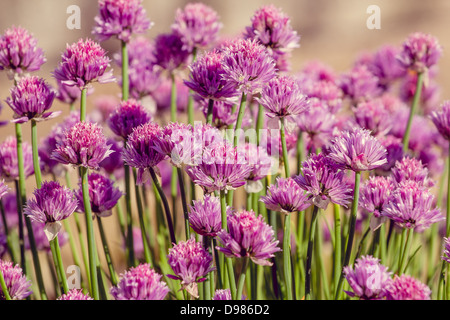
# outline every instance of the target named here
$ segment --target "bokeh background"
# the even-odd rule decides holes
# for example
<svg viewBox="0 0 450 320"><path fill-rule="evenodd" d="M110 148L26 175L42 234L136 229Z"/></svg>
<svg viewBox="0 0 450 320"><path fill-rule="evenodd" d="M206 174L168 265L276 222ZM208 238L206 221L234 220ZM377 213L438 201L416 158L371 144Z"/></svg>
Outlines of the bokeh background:
<svg viewBox="0 0 450 320"><path fill-rule="evenodd" d="M221 34L225 36L236 36L250 23L250 18L261 5L274 4L290 16L293 28L301 35L300 48L294 50L291 63L293 73L299 71L305 63L311 60L320 60L333 68L338 72L343 72L349 69L358 55L365 51L373 51L384 44L400 45L411 32L420 31L436 36L445 50L439 64L439 72L436 79L441 86L440 101L450 99L450 1L446 0L423 1L417 0L286 0L204 0L203 2L212 7L219 13L223 27ZM36 74L47 79L49 83L56 84L51 74L59 62L65 47L81 38L91 37L91 32L97 12L97 0L1 0L0 19L0 33L12 25L25 27L38 39L38 45L46 52L47 62ZM155 24L145 35L152 38L162 32L168 32L173 21L176 9L182 7L190 1L174 0L142 0L149 17ZM7 77L6 73L0 73L0 100L3 105L0 120L10 120L13 113L4 101L8 96L12 83ZM94 98L107 94L119 97L120 89L117 83L102 85L94 84L95 91L88 97L88 112L92 111ZM66 26L66 20L70 15L66 11L70 5L78 5L81 10L81 30L69 30ZM381 10L381 29L369 30L366 25L366 21L370 15L366 11L370 5L378 5ZM109 40L101 43L111 56L119 50L119 41ZM115 238L110 238L110 245L113 251L117 251L116 262L122 263L121 243ZM39 125L39 134L42 138L49 132L53 124L61 120L57 118ZM11 124L0 128L0 143L8 136L14 134L14 126ZM69 113L68 107L55 99L52 110L63 110L63 116ZM24 139L30 142L30 125L23 125ZM31 192L35 185L31 176L28 180L27 191ZM116 224L110 224L111 233L117 235ZM62 253L69 259L68 245ZM113 64L114 71L119 75L119 68ZM117 271L122 271L121 267L117 266Z"/></svg>

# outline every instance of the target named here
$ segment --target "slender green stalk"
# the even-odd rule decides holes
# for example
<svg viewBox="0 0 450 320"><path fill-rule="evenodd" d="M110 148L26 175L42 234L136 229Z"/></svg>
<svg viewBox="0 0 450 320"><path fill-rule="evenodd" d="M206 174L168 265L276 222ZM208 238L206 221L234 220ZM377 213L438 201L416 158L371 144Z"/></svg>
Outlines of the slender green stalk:
<svg viewBox="0 0 450 320"><path fill-rule="evenodd" d="M315 240L316 244L314 245L315 257L318 270L316 272L320 281L320 285L323 293L323 299L328 300L330 296L329 283L327 273L325 266L323 251L323 231L319 224L317 227L316 225Z"/></svg>
<svg viewBox="0 0 450 320"><path fill-rule="evenodd" d="M366 229L366 230L360 240L358 247L358 249L355 256L355 260L359 258L362 252L365 242L366 239L370 232L371 230L369 225Z"/></svg>
<svg viewBox="0 0 450 320"><path fill-rule="evenodd" d="M345 256L343 266L343 268L349 264L351 256L352 251L353 241L355 230L357 212L358 208L361 174L358 170L355 174L355 182L353 199L350 219L349 224L349 228L347 236ZM338 285L336 289L336 300L340 293L342 288L344 275L341 269Z"/></svg>
<svg viewBox="0 0 450 320"><path fill-rule="evenodd" d="M260 104L259 103L258 109L258 113L256 125L257 143L258 147L260 145L261 139L261 134L262 134L261 130L263 129L264 125L264 107Z"/></svg>
<svg viewBox="0 0 450 320"><path fill-rule="evenodd" d="M80 121L82 121L82 122L86 120L86 108L87 92L87 88L83 88L81 91L80 104Z"/></svg>
<svg viewBox="0 0 450 320"><path fill-rule="evenodd" d="M86 221L86 226L88 246L89 264L89 269L91 284L91 295L95 300L99 300L99 290L97 274L97 254L94 233L92 211L89 197L88 174L88 168L84 167L81 167L81 171L82 175L81 178L84 210Z"/></svg>
<svg viewBox="0 0 450 320"><path fill-rule="evenodd" d="M8 290L3 274L2 270L0 268L0 286L3 292L3 297L4 295L5 300L11 300L11 297Z"/></svg>
<svg viewBox="0 0 450 320"><path fill-rule="evenodd" d="M107 240L105 231L103 225L102 219L101 217L97 217L97 222L100 233L101 238L104 252L110 275L110 279L113 286L116 286L118 282L117 277L117 275L114 266L110 252Z"/></svg>
<svg viewBox="0 0 450 320"><path fill-rule="evenodd" d="M31 133L32 147L33 163L34 171L35 175L36 185L38 189L41 188L42 178L42 176L40 166L38 150L38 142L37 127L37 123L33 118L31 121Z"/></svg>
<svg viewBox="0 0 450 320"><path fill-rule="evenodd" d="M209 99L208 103L207 116L207 123L212 125L213 119L213 113L214 101L213 99Z"/></svg>
<svg viewBox="0 0 450 320"><path fill-rule="evenodd" d="M60 284L61 287L63 291L63 293L67 293L69 290L64 268L59 244L58 236L57 236L52 240L50 241L50 245L53 258L53 260Z"/></svg>
<svg viewBox="0 0 450 320"><path fill-rule="evenodd" d="M306 266L305 271L306 269L305 288L305 299L307 300L311 300L311 271L313 248L313 243L317 226L317 219L319 207L315 206L314 207L312 214L310 227L308 244L307 251L306 262Z"/></svg>
<svg viewBox="0 0 450 320"><path fill-rule="evenodd" d="M211 276L212 272L211 272L206 275L206 279L203 283L204 292L203 292L205 301L206 300L211 300L211 287L212 283L211 280ZM203 239L203 248L211 254L211 249L210 251L211 246L211 244L210 246L211 241L210 237L206 236L204 236Z"/></svg>
<svg viewBox="0 0 450 320"><path fill-rule="evenodd" d="M245 111L246 103L247 98L245 93L242 93L240 104L240 105L237 118L234 131L234 147L236 147L238 145L240 136L240 132L242 125L244 115Z"/></svg>
<svg viewBox="0 0 450 320"><path fill-rule="evenodd" d="M285 174L286 178L290 177L290 174L289 161L286 143L285 132L285 128L284 119L280 119L280 131L282 147L283 158L284 162L284 166Z"/></svg>
<svg viewBox="0 0 450 320"><path fill-rule="evenodd" d="M183 210L184 217L185 223L185 227L186 239L187 241L190 237L190 232L189 217L188 212L187 199L185 190L185 186L183 172L181 168L177 168L177 172L181 197Z"/></svg>
<svg viewBox="0 0 450 320"><path fill-rule="evenodd" d="M289 300L293 300L292 278L291 259L291 248L290 244L291 236L290 228L291 222L290 223L291 218L290 214L285 214L284 224L283 245L283 256L284 276L287 298Z"/></svg>
<svg viewBox="0 0 450 320"><path fill-rule="evenodd" d="M398 274L400 275L405 272L406 267L408 260L409 253L413 238L413 229L407 229L406 234L406 236L405 247L404 247L402 256L399 271L398 269Z"/></svg>
<svg viewBox="0 0 450 320"><path fill-rule="evenodd" d="M143 245L145 261L150 264L152 264L152 260L150 250L150 245L145 225L144 218L144 211L140 192L139 187L136 183L137 179L137 175L135 170L133 170L133 173L135 181L135 194L138 211L138 214L140 227Z"/></svg>
<svg viewBox="0 0 450 320"><path fill-rule="evenodd" d="M16 264L16 259L14 247L13 243L14 243L11 237L10 231L7 223L6 216L3 203L0 198L0 210L3 226L4 232L7 238L7 246L10 257L13 263Z"/></svg>
<svg viewBox="0 0 450 320"><path fill-rule="evenodd" d="M236 300L240 300L242 299L243 289L245 281L246 274L249 263L249 258L247 257L245 257L243 261L243 266L242 264L241 272L239 277L237 291L236 296Z"/></svg>
<svg viewBox="0 0 450 320"><path fill-rule="evenodd" d="M409 148L409 141L413 118L415 114L420 100L423 84L424 77L425 73L421 72L422 73L418 73L417 77L416 90L413 99L410 111L409 117L405 131L402 142L403 144L403 150L406 154Z"/></svg>
<svg viewBox="0 0 450 320"><path fill-rule="evenodd" d="M340 207L338 204L334 204L334 230L335 234L334 253L334 261L333 284L333 288L336 289L338 285L341 268L341 247L342 243L341 228Z"/></svg>
<svg viewBox="0 0 450 320"><path fill-rule="evenodd" d="M127 253L128 261L128 266L130 267L134 266L135 262L134 242L133 231L133 224L131 200L131 182L130 167L124 163L124 168L125 174L124 178L125 182L125 195L126 207L127 229L127 239L126 237L128 255Z"/></svg>
<svg viewBox="0 0 450 320"><path fill-rule="evenodd" d="M127 44L125 41L121 41L122 64L122 100L126 102L129 98L129 77L128 73L129 65L129 60L128 55Z"/></svg>

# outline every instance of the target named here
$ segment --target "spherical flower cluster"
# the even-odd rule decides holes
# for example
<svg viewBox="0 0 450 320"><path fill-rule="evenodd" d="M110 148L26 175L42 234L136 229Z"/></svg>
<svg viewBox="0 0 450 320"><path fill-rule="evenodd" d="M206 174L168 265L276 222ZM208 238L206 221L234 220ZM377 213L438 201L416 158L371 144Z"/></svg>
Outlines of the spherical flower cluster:
<svg viewBox="0 0 450 320"><path fill-rule="evenodd" d="M386 295L386 300L431 300L431 291L429 287L425 284L416 279L408 275L404 274L400 276L395 275L389 286L387 286Z"/></svg>
<svg viewBox="0 0 450 320"><path fill-rule="evenodd" d="M54 239L63 225L59 222L69 217L75 210L79 202L75 199L73 191L59 184L59 182L53 181L44 181L39 189L34 190L34 199L29 199L24 210L24 214L28 215L33 222L42 223L46 225L44 230L49 240L49 241Z"/></svg>
<svg viewBox="0 0 450 320"><path fill-rule="evenodd" d="M434 197L432 193L416 182L408 179L392 192L391 200L386 204L381 214L391 219L398 226L402 228L414 229L417 232L421 232L430 227L434 223L439 222L445 219L438 208L433 208Z"/></svg>
<svg viewBox="0 0 450 320"><path fill-rule="evenodd" d="M430 115L430 117L437 129L444 139L449 140L450 140L450 100L443 102L440 108L440 110L433 111Z"/></svg>
<svg viewBox="0 0 450 320"><path fill-rule="evenodd" d="M392 118L390 113L386 106L381 99L374 99L369 101L359 103L353 110L356 123L362 128L370 130L373 136L381 135L385 135L390 129L392 125Z"/></svg>
<svg viewBox="0 0 450 320"><path fill-rule="evenodd" d="M376 138L372 136L368 130L364 129L356 129L353 131L346 131L332 141L328 156L337 163L344 166L346 168L356 172L370 170L374 169L386 163L386 150Z"/></svg>
<svg viewBox="0 0 450 320"><path fill-rule="evenodd" d="M133 34L143 33L150 28L152 24L146 15L146 12L142 5L142 0L99 0L98 4L99 8L99 14L94 19L96 23L93 29L92 33L96 35L99 41L104 41L115 35L121 41L128 42Z"/></svg>
<svg viewBox="0 0 450 320"><path fill-rule="evenodd" d="M171 27L173 32L179 35L183 43L182 49L192 52L194 49L205 49L211 46L217 41L222 24L219 21L219 17L216 11L210 7L202 3L187 3L183 10L178 8L175 15L175 20Z"/></svg>
<svg viewBox="0 0 450 320"><path fill-rule="evenodd" d="M111 113L107 121L109 127L114 134L120 137L125 140L127 140L128 136L132 133L133 129L152 120L150 113L146 110L142 103L134 99L130 99L126 101L122 101L113 113Z"/></svg>
<svg viewBox="0 0 450 320"><path fill-rule="evenodd" d="M290 213L298 211L302 211L309 207L310 203L307 196L304 191L296 181L292 178L284 178L278 177L275 184L268 186L267 191L267 195L260 198L260 202L261 201L266 204L267 209L274 211L286 213Z"/></svg>
<svg viewBox="0 0 450 320"><path fill-rule="evenodd" d="M13 26L5 31L5 32L0 38L0 70L9 70L11 79L14 74L21 74L39 70L42 64L46 62L42 48L37 47L37 40L25 29L21 27L15 27Z"/></svg>
<svg viewBox="0 0 450 320"><path fill-rule="evenodd" d="M235 258L248 257L255 263L264 266L270 266L273 264L268 260L273 257L275 253L282 250L277 246L279 241L275 239L275 233L272 227L265 222L262 215L256 216L254 211L245 211L236 212L228 216L227 222L228 232L222 229L217 235L219 240L223 247L216 247L219 251L223 253L228 257L237 257Z"/></svg>
<svg viewBox="0 0 450 320"><path fill-rule="evenodd" d="M271 118L276 118L274 117L283 118L289 116L295 116L307 111L309 107L307 97L303 94L297 81L292 76L277 76L279 77L272 78L262 90L261 97L256 99L266 110L266 115Z"/></svg>
<svg viewBox="0 0 450 320"><path fill-rule="evenodd" d="M206 194L202 200L194 200L192 205L189 208L189 223L192 228L197 234L210 237L215 237L221 229L221 208L219 199L212 195Z"/></svg>
<svg viewBox="0 0 450 320"><path fill-rule="evenodd" d="M57 298L57 300L94 300L93 298L88 295L90 294L84 294L81 289L77 289L75 288L70 290L66 293Z"/></svg>
<svg viewBox="0 0 450 320"><path fill-rule="evenodd" d="M164 300L170 290L165 282L161 280L162 276L154 271L149 264L141 264L136 267L133 267L121 274L118 284L110 289L111 294L115 300Z"/></svg>
<svg viewBox="0 0 450 320"><path fill-rule="evenodd" d="M391 175L393 179L394 183L398 185L404 182L411 180L415 182L419 185L428 188L434 187L434 182L429 176L429 171L427 167L425 167L419 159L411 157L403 157L401 160L396 162L394 167L391 170Z"/></svg>
<svg viewBox="0 0 450 320"><path fill-rule="evenodd" d="M398 59L404 68L411 69L420 73L424 72L437 63L442 53L442 48L437 39L431 35L418 32L410 34L403 44L402 50L398 56Z"/></svg>
<svg viewBox="0 0 450 320"><path fill-rule="evenodd" d="M239 94L234 84L226 80L223 76L225 72L223 65L223 53L216 50L211 51L208 51L203 54L189 66L190 72L189 79L184 81L185 85L195 92L196 94L205 99L210 99L220 101L234 98Z"/></svg>
<svg viewBox="0 0 450 320"><path fill-rule="evenodd" d="M385 298L387 289L391 282L391 272L388 272L388 268L381 264L380 265L380 260L369 255L357 259L353 269L351 266L345 266L343 272L353 292L345 291L350 297L358 297L362 300L380 300Z"/></svg>
<svg viewBox="0 0 450 320"><path fill-rule="evenodd" d="M161 68L162 70L166 70L170 73L188 63L188 60L190 56L190 52L184 49L182 40L180 36L174 33L164 33L159 35L155 38L154 49L155 64Z"/></svg>
<svg viewBox="0 0 450 320"><path fill-rule="evenodd" d="M372 99L380 95L379 80L373 73L369 71L366 65L358 65L346 73L342 74L339 80L339 85L343 92L344 96L348 97L353 104L355 104Z"/></svg>
<svg viewBox="0 0 450 320"><path fill-rule="evenodd" d="M68 164L85 167L92 169L98 169L101 161L112 153L111 146L106 143L107 140L103 133L103 129L95 123L85 122L77 122L76 124L66 131L63 139L59 141L57 147L52 154L52 158L63 164Z"/></svg>
<svg viewBox="0 0 450 320"><path fill-rule="evenodd" d="M204 249L201 242L198 242L193 238L186 241L181 241L174 245L169 251L168 257L168 263L176 275L166 275L170 278L178 280L181 280L182 288L187 290L193 297L198 297L198 290L197 283L205 280L208 273L214 270L212 263L213 258L206 249Z"/></svg>
<svg viewBox="0 0 450 320"><path fill-rule="evenodd" d="M6 99L7 104L10 106L14 113L12 122L19 123L23 123L30 120L41 121L53 118L60 114L62 112L48 112L56 95L56 93L45 80L36 76L25 76L19 80L16 86L11 89L11 96Z"/></svg>
<svg viewBox="0 0 450 320"><path fill-rule="evenodd" d="M233 84L237 90L247 95L259 93L262 89L276 74L275 63L265 47L259 44L254 40L237 39L231 42L223 48L224 59L223 62L224 73L223 78Z"/></svg>
<svg viewBox="0 0 450 320"><path fill-rule="evenodd" d="M8 261L0 260L0 271L3 275L8 293L12 300L22 300L26 298L32 294L31 285L31 281L27 280L27 279L19 265L14 266L12 262ZM0 290L0 300L6 300L2 290Z"/></svg>
<svg viewBox="0 0 450 320"><path fill-rule="evenodd" d="M79 41L71 45L67 45L66 49L62 56L62 60L58 65L53 74L56 80L68 86L76 86L81 89L85 89L91 83L96 81L100 83L106 83L116 81L111 70L106 70L110 65L111 60L107 56L105 50L97 43L89 39L84 40L80 39Z"/></svg>
<svg viewBox="0 0 450 320"><path fill-rule="evenodd" d="M126 164L137 169L137 179L136 183L140 185L146 182L150 177L149 172L149 168L154 168L167 157L155 149L155 141L159 136L161 132L161 127L156 123L152 122L148 122L133 129L132 133L128 137L127 143L122 153L123 159Z"/></svg>
<svg viewBox="0 0 450 320"><path fill-rule="evenodd" d="M7 181L11 181L18 180L19 176L18 168L17 151L17 142L16 138L12 136L8 136L4 142L0 146L0 177L4 178ZM32 147L30 144L23 140L22 145L23 152L24 170L24 174L26 178L34 174Z"/></svg>
<svg viewBox="0 0 450 320"><path fill-rule="evenodd" d="M108 178L101 174L95 172L88 175L88 179L89 197L92 210L93 213L100 217L106 217L112 215L112 210L115 206L120 198L123 194L118 188L114 186L114 181ZM78 212L84 212L82 187L80 181L79 188L75 194L75 195L78 200Z"/></svg>
<svg viewBox="0 0 450 320"><path fill-rule="evenodd" d="M352 190L349 185L346 184L344 177L345 173L332 160L321 153L317 155L313 155L308 159L302 163L301 174L293 178L302 189L306 191L308 202L324 210L327 208L330 202L344 206L347 206L352 197Z"/></svg>

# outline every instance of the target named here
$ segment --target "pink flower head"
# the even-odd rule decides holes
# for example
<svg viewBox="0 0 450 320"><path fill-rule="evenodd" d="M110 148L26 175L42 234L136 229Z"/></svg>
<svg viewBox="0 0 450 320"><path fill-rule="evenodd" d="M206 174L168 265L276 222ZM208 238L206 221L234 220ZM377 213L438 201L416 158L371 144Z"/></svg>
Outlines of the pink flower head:
<svg viewBox="0 0 450 320"><path fill-rule="evenodd" d="M424 72L437 63L442 53L442 48L437 39L431 35L418 32L410 34L403 44L402 50L398 56L398 59L404 68L411 69L420 73Z"/></svg>
<svg viewBox="0 0 450 320"><path fill-rule="evenodd" d="M3 182L5 181L0 181L0 201L3 197L3 196L7 194L9 190L9 187Z"/></svg>
<svg viewBox="0 0 450 320"><path fill-rule="evenodd" d="M106 144L107 140L103 133L103 129L95 123L85 122L78 122L74 125L65 131L64 138L58 142L57 147L52 154L53 159L63 164L70 164L74 166L81 166L93 169L99 169L99 163L112 153L111 146Z"/></svg>
<svg viewBox="0 0 450 320"><path fill-rule="evenodd" d="M268 260L273 257L275 253L282 250L277 246L279 241L275 239L275 234L273 228L265 222L262 215L256 216L254 211L245 211L236 212L228 216L227 220L228 232L222 229L218 234L218 239L224 247L215 247L227 257L234 257L239 258L244 257L248 257L255 263L264 266L270 266L273 264Z"/></svg>
<svg viewBox="0 0 450 320"><path fill-rule="evenodd" d="M252 143L245 143L244 146L243 151L245 154L245 158L248 164L252 167L252 171L247 179L248 181L247 183L258 181L269 175L271 171L274 164L274 159L268 155L267 151L262 147Z"/></svg>
<svg viewBox="0 0 450 320"><path fill-rule="evenodd" d="M246 94L255 94L261 92L262 88L276 75L275 62L264 46L258 44L256 40L246 39L238 39L227 44L223 49L224 58L223 63L224 73L223 78L233 84L237 90Z"/></svg>
<svg viewBox="0 0 450 320"><path fill-rule="evenodd" d="M373 213L374 217L379 217L384 208L389 201L392 193L395 189L395 185L390 177L378 176L372 176L362 184L360 191L360 200L359 205L370 213Z"/></svg>
<svg viewBox="0 0 450 320"><path fill-rule="evenodd" d="M387 300L431 300L431 290L427 285L423 283L411 276L404 274L400 276L395 275L393 280L387 288L386 297Z"/></svg>
<svg viewBox="0 0 450 320"><path fill-rule="evenodd" d="M5 281L6 287L10 296L12 300L22 300L26 298L32 294L31 285L32 285L31 281L27 280L26 275L24 275L22 268L18 265L14 266L12 262L6 261L0 259L0 271L2 274ZM2 290L0 290L0 300L6 300Z"/></svg>
<svg viewBox="0 0 450 320"><path fill-rule="evenodd" d="M434 182L429 176L429 170L422 164L421 160L415 158L409 157L403 157L401 160L396 162L394 167L390 170L395 184L399 185L404 182L411 180L424 187L429 188L434 187Z"/></svg>
<svg viewBox="0 0 450 320"><path fill-rule="evenodd" d="M386 291L391 282L391 272L388 272L388 268L381 264L380 265L380 260L369 255L357 259L353 269L351 266L344 267L344 274L353 292L345 291L349 296L353 297L357 296L362 300L382 300L386 295Z"/></svg>
<svg viewBox="0 0 450 320"><path fill-rule="evenodd" d="M344 96L348 97L353 104L372 99L380 95L381 93L379 86L379 79L370 71L366 65L357 65L347 72L342 74L338 81L339 85L343 92Z"/></svg>
<svg viewBox="0 0 450 320"><path fill-rule="evenodd" d="M205 49L211 46L217 41L219 32L223 25L219 21L219 17L216 11L204 4L199 2L200 3L189 3L182 9L178 8L175 15L175 21L172 25L172 31L180 36L183 43L182 49L192 52L194 48L199 49Z"/></svg>
<svg viewBox="0 0 450 320"><path fill-rule="evenodd" d="M450 100L443 102L440 108L441 109L437 111L433 111L430 116L431 119L439 132L446 140L450 140Z"/></svg>
<svg viewBox="0 0 450 320"><path fill-rule="evenodd" d="M94 300L93 298L88 295L90 294L84 294L81 289L77 289L75 288L70 290L66 293L61 295L57 300Z"/></svg>
<svg viewBox="0 0 450 320"><path fill-rule="evenodd" d="M379 98L368 101L362 102L356 105L353 109L355 120L358 125L362 128L367 129L371 131L372 135L376 136L379 135L383 136L389 131L392 125L392 117L390 112L387 108L387 106L383 103L382 99Z"/></svg>
<svg viewBox="0 0 450 320"><path fill-rule="evenodd" d="M171 73L175 70L183 67L187 64L190 57L190 52L184 49L182 40L180 36L174 33L164 33L159 35L155 38L154 49L155 64L163 70L165 70Z"/></svg>
<svg viewBox="0 0 450 320"><path fill-rule="evenodd" d="M206 194L202 200L194 200L189 210L189 223L193 230L198 234L204 236L215 237L221 229L221 208L219 199L212 195Z"/></svg>
<svg viewBox="0 0 450 320"><path fill-rule="evenodd" d="M0 146L0 177L3 177L7 181L11 181L18 180L19 176L18 168L17 151L17 142L16 138L12 136L8 136L4 142ZM34 174L32 147L30 144L23 140L22 145L23 153L24 169L25 177L28 177Z"/></svg>
<svg viewBox="0 0 450 320"><path fill-rule="evenodd" d="M171 248L167 257L168 263L176 275L166 275L170 278L181 281L182 288L187 290L193 297L198 297L198 292L197 283L204 281L207 274L215 269L212 263L213 258L206 249L204 249L201 242L198 242L193 238L186 241L180 241Z"/></svg>
<svg viewBox="0 0 450 320"><path fill-rule="evenodd" d="M237 119L238 112L234 111L235 102L227 101L221 100L223 101L213 101L212 118L212 124L219 129L227 127L227 126L235 123ZM209 99L204 99L197 96L197 101L199 109L200 109L206 118L208 114L209 103ZM244 118L243 122L245 122L245 118L246 114L244 114Z"/></svg>
<svg viewBox="0 0 450 320"><path fill-rule="evenodd" d="M333 140L330 146L329 157L339 164L347 168L356 172L370 170L374 169L386 163L387 162L386 155L387 151L377 139L371 135L370 131L363 129L356 129L352 131L346 131L344 132Z"/></svg>
<svg viewBox="0 0 450 320"><path fill-rule="evenodd" d="M164 300L170 290L165 282L161 281L162 275L156 273L154 269L151 268L150 264L141 264L136 267L132 267L128 270L121 274L118 284L110 289L111 294L115 300Z"/></svg>
<svg viewBox="0 0 450 320"><path fill-rule="evenodd" d="M14 120L11 122L22 123L32 120L37 121L42 121L53 118L60 114L62 112L50 112L48 111L51 107L57 92L43 79L36 76L25 76L19 80L16 86L11 89L11 96L6 99L7 104L10 106L14 113Z"/></svg>
<svg viewBox="0 0 450 320"><path fill-rule="evenodd" d="M298 211L303 211L311 205L305 192L293 178L284 178L278 177L275 184L268 186L267 191L267 195L260 198L260 202L261 201L266 204L267 209L274 211L286 213L290 213Z"/></svg>
<svg viewBox="0 0 450 320"><path fill-rule="evenodd" d="M98 37L99 41L104 41L115 35L121 41L128 42L133 34L143 33L153 25L147 17L146 12L142 5L142 0L98 0L99 11L98 15L94 18L96 24L93 29L92 33Z"/></svg>
<svg viewBox="0 0 450 320"><path fill-rule="evenodd" d="M87 88L89 84L93 82L106 83L116 81L111 70L107 71L106 69L110 67L111 60L107 57L105 50L97 43L89 39L84 40L80 39L79 41L71 45L67 45L66 50L62 55L62 60L58 65L53 74L56 79L69 86L76 86L81 89Z"/></svg>
<svg viewBox="0 0 450 320"><path fill-rule="evenodd" d="M37 47L37 40L25 29L21 27L17 27L13 26L5 31L5 32L0 38L0 70L6 70L10 72L10 76L12 79L13 73L21 75L21 74L39 70L42 64L46 62L42 48Z"/></svg>
<svg viewBox="0 0 450 320"><path fill-rule="evenodd" d="M277 76L279 77L272 78L262 90L261 97L256 99L267 110L266 115L271 118L277 117L282 118L289 116L295 116L307 111L309 107L307 97L303 94L297 81L292 76Z"/></svg>

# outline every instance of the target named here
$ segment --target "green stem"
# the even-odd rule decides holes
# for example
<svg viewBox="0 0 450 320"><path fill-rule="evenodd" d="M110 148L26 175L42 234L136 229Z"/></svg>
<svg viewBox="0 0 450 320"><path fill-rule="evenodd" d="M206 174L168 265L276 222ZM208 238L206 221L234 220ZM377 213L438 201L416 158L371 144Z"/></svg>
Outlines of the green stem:
<svg viewBox="0 0 450 320"><path fill-rule="evenodd" d="M118 282L117 279L117 275L115 271L114 266L110 252L107 240L105 231L104 230L102 219L101 217L97 217L97 221L100 234L104 251L106 261L109 269L111 282L113 286L116 286Z"/></svg>
<svg viewBox="0 0 450 320"><path fill-rule="evenodd" d="M81 92L80 103L80 121L82 122L86 120L86 108L87 92L87 88L83 88Z"/></svg>
<svg viewBox="0 0 450 320"><path fill-rule="evenodd" d="M187 199L185 190L185 186L183 172L181 168L177 168L177 172L182 203L184 218L185 222L185 226L186 240L190 239L190 232L189 217L188 212Z"/></svg>
<svg viewBox="0 0 450 320"><path fill-rule="evenodd" d="M91 292L92 296L95 300L99 300L99 291L97 273L97 261L96 257L97 253L94 235L93 220L91 205L89 196L88 175L88 168L84 167L81 167L81 171L82 175L81 179L82 187L83 200L86 223L87 237L88 245L89 265L89 269L91 284Z"/></svg>
<svg viewBox="0 0 450 320"><path fill-rule="evenodd" d="M213 99L209 99L208 103L207 116L207 124L211 124L212 126L213 118L213 113L214 101Z"/></svg>
<svg viewBox="0 0 450 320"><path fill-rule="evenodd" d="M5 297L5 300L11 300L11 296L9 294L8 290L3 274L2 270L0 268L0 286L3 292L3 296Z"/></svg>
<svg viewBox="0 0 450 320"><path fill-rule="evenodd" d="M240 276L239 277L237 291L236 296L236 300L240 300L242 299L243 289L245 281L246 274L249 263L249 258L245 256L241 270Z"/></svg>
<svg viewBox="0 0 450 320"><path fill-rule="evenodd" d="M335 234L334 257L334 270L333 277L334 275L333 282L334 288L336 289L338 285L340 273L341 271L341 247L342 243L341 238L341 224L340 211L340 207L338 204L334 204L334 228Z"/></svg>
<svg viewBox="0 0 450 320"><path fill-rule="evenodd" d="M317 226L318 207L314 206L313 212L312 215L310 228L309 235L308 247L307 250L306 263L305 294L305 299L307 300L311 300L311 271L313 247L313 242L315 237L315 233Z"/></svg>
<svg viewBox="0 0 450 320"><path fill-rule="evenodd" d="M38 150L37 127L37 123L33 118L31 121L31 134L32 146L33 164L35 176L36 184L37 188L40 189L41 187L42 180L42 176L40 166Z"/></svg>
<svg viewBox="0 0 450 320"><path fill-rule="evenodd" d="M400 267L399 271L398 269L398 274L400 275L405 272L406 267L408 260L408 258L413 237L413 229L407 229L406 237L406 241L402 256Z"/></svg>
<svg viewBox="0 0 450 320"><path fill-rule="evenodd" d="M240 132L242 125L244 115L245 111L246 103L247 98L245 93L242 93L240 105L236 122L234 133L234 147L236 147L238 145L240 136Z"/></svg>
<svg viewBox="0 0 450 320"><path fill-rule="evenodd" d="M414 116L416 112L420 99L422 90L424 77L425 73L421 72L422 73L418 73L417 77L416 90L413 99L411 107L408 121L403 138L402 142L403 144L403 150L406 154L409 148L409 143L410 133Z"/></svg>
<svg viewBox="0 0 450 320"><path fill-rule="evenodd" d="M283 254L284 274L286 290L288 300L293 300L292 282L292 278L291 276L292 272L291 265L291 249L290 242L291 238L290 225L290 221L291 219L290 214L285 214L284 224L283 245Z"/></svg>
<svg viewBox="0 0 450 320"><path fill-rule="evenodd" d="M121 41L122 62L122 100L126 102L129 98L129 78L128 74L129 60L128 55L127 44L125 41Z"/></svg>
<svg viewBox="0 0 450 320"><path fill-rule="evenodd" d="M135 181L135 192L136 200L138 211L139 222L140 226L143 245L144 251L145 261L150 264L152 263L152 259L151 257L149 240L145 226L144 217L144 211L140 192L139 187L136 183L137 179L136 171L133 168L133 173Z"/></svg>
<svg viewBox="0 0 450 320"><path fill-rule="evenodd" d="M126 206L127 228L127 236L126 241L127 239L128 262L128 266L130 267L134 266L135 262L134 242L133 231L133 224L131 200L131 184L130 167L124 164L124 168L125 176L124 175L125 183L125 196Z"/></svg>
<svg viewBox="0 0 450 320"><path fill-rule="evenodd" d="M64 293L66 293L69 291L66 277L62 259L61 254L58 237L57 235L53 240L50 241L50 245L52 253L53 259L58 277L59 282L60 280L60 285L62 288Z"/></svg>
<svg viewBox="0 0 450 320"><path fill-rule="evenodd" d="M212 286L211 280L211 276L212 272L211 272L206 275L206 279L203 283L204 287L204 300L211 300L211 284ZM203 248L211 254L210 247L211 249L211 244L210 246L211 241L210 237L206 236L204 236L203 239Z"/></svg>
<svg viewBox="0 0 450 320"><path fill-rule="evenodd" d="M284 165L285 174L286 178L290 177L290 174L289 161L286 143L285 132L285 128L284 119L280 119L280 133L281 137L282 149Z"/></svg>
<svg viewBox="0 0 450 320"><path fill-rule="evenodd" d="M349 223L349 230L347 236L345 256L343 266L343 268L349 264L351 256L354 236L355 232L356 219L358 207L359 197L360 182L361 178L361 174L358 170L355 174L355 179L353 200L352 204L351 215ZM344 275L342 269L340 273L340 276L337 288L336 289L336 300L340 293L342 288Z"/></svg>
<svg viewBox="0 0 450 320"><path fill-rule="evenodd" d="M171 82L172 80L171 89L171 120L172 122L176 122L177 116L177 90L175 76L172 72L171 77Z"/></svg>

